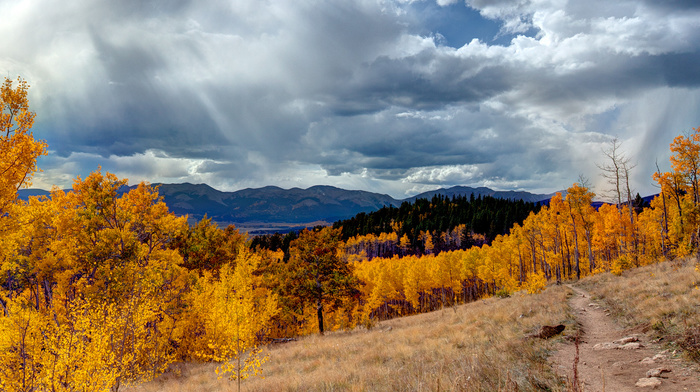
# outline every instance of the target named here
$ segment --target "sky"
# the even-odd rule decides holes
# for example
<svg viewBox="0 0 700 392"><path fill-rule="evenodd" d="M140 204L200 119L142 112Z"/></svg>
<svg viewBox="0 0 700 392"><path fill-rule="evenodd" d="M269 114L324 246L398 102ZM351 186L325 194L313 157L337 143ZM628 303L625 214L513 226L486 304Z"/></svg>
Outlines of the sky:
<svg viewBox="0 0 700 392"><path fill-rule="evenodd" d="M47 141L50 153L39 160L33 188L69 187L77 176L84 177L99 167L136 183L206 183L225 192L272 185L284 188L326 185L384 193L402 199L432 189L462 185L547 193L568 188L582 176L588 178L595 192L602 195L608 187L598 167L607 163L604 152L616 137L632 166L631 186L643 196L657 192L651 177L658 163L661 170L670 170L669 145L675 136L692 132L700 123L700 7L697 0L273 0L132 0L106 1L0 0L0 75L14 79L19 75L30 83L30 106L37 114L33 136Z"/></svg>

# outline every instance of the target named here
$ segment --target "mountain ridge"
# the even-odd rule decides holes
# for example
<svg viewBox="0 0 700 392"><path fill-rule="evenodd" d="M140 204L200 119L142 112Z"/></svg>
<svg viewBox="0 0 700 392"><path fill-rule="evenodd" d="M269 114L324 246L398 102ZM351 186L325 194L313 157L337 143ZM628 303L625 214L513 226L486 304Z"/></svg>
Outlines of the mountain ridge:
<svg viewBox="0 0 700 392"><path fill-rule="evenodd" d="M539 202L550 199L558 192L547 194L536 194L525 191L516 191L512 190L504 191L499 191L484 187L479 187L475 188L466 186L454 186L449 188L440 188L436 190L424 192L415 196L405 199L407 201L414 201L421 198L425 198L429 199L438 194L449 197L458 196L469 196L474 193L475 197L482 196L492 196L490 197L512 200L522 200L526 202ZM566 191L560 191L564 197Z"/></svg>
<svg viewBox="0 0 700 392"><path fill-rule="evenodd" d="M468 197L472 194L476 197L488 196L507 199L539 202L549 199L553 194L535 194L523 191L497 191L484 187L475 188L464 186L437 189L404 199L396 199L389 195L360 190L349 190L327 185L317 185L304 189L297 187L286 189L275 186L268 186L260 188L247 188L232 192L219 191L207 184L179 183L175 184L154 184L170 209L177 215L187 215L191 223L202 219L205 215L222 226L233 224L240 228L246 228L249 233L282 230L318 224L327 224L352 217L362 212L373 212L385 206L399 207L403 202L413 202L420 198L430 199L437 194L447 197L464 196ZM30 196L48 196L50 192L37 189L24 189L19 191L19 197L26 200ZM136 186L129 186L120 191L125 192Z"/></svg>

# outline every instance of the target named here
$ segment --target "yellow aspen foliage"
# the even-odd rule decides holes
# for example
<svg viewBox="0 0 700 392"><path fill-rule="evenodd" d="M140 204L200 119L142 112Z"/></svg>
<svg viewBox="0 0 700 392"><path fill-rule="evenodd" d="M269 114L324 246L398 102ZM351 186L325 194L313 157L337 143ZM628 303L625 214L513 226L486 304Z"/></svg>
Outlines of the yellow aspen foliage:
<svg viewBox="0 0 700 392"><path fill-rule="evenodd" d="M0 380L0 386L8 387L3 390L99 391L118 390L120 384L138 380L149 379L165 370L168 363L174 359L163 360L162 346L158 329L150 327L157 318L157 305L147 307L133 302L118 306L113 303L91 303L82 299L76 299L68 303L62 312L38 312L20 299L13 301L9 317L0 318L0 331L4 339L0 339L0 369L4 375ZM24 385L19 388L10 385Z"/></svg>
<svg viewBox="0 0 700 392"><path fill-rule="evenodd" d="M528 280L525 284L524 287L529 294L535 294L539 293L545 289L547 284L547 280L543 272L541 271L537 273L530 275Z"/></svg>
<svg viewBox="0 0 700 392"><path fill-rule="evenodd" d="M7 206L15 201L17 190L30 186L33 175L37 170L36 161L39 156L45 155L47 146L45 142L35 140L31 131L34 122L35 114L29 110L27 94L29 86L27 82L18 78L16 87L13 87L13 82L6 77L4 82L0 88L0 212L4 212Z"/></svg>
<svg viewBox="0 0 700 392"><path fill-rule="evenodd" d="M434 247L432 235L429 230L428 232L424 233L425 232L421 232L421 237L424 243L425 252L428 254L432 253L434 248Z"/></svg>
<svg viewBox="0 0 700 392"><path fill-rule="evenodd" d="M423 277L425 277L427 273L424 263L414 262L415 257L403 258L409 260L406 264L406 271L404 277L404 281L405 293L404 293L406 300L410 302L414 309L419 309L420 303L419 304L420 293L426 289L421 283L424 281Z"/></svg>
<svg viewBox="0 0 700 392"><path fill-rule="evenodd" d="M44 347L41 327L49 321L46 316L30 309L25 299L20 297L7 301L6 315L0 318L0 391L30 391L38 389L42 382L41 370L42 364L39 357Z"/></svg>
<svg viewBox="0 0 700 392"><path fill-rule="evenodd" d="M21 237L2 261L3 270L8 272L8 282L0 288L0 296L6 304L0 334L14 334L19 330L34 331L33 350L18 341L2 348L0 368L11 366L13 357L36 364L22 369L32 374L21 378L34 380L47 390L118 390L121 385L150 379L161 373L175 358L170 339L181 309L180 298L187 287L188 275L179 265L182 261L176 250L170 249L170 242L186 225L185 220L170 213L153 188L143 184L122 195L119 188L127 182L107 173L95 172L84 180L76 179L72 192L54 190L50 198L14 205ZM3 382L13 383L17 373L5 373Z"/></svg>
<svg viewBox="0 0 700 392"><path fill-rule="evenodd" d="M578 183L574 183L571 187L567 189L566 203L568 204L570 220L572 225L572 233L574 244L574 255L576 266L577 278L580 277L581 270L580 266L582 262L579 257L584 253L587 254L587 269L589 273L595 268L595 264L592 252L592 217L595 211L591 204L595 194L589 191L588 188ZM585 248L578 246L585 239ZM584 252L580 249L586 249Z"/></svg>
<svg viewBox="0 0 700 392"><path fill-rule="evenodd" d="M655 173L654 177L659 183L662 189L661 194L654 198L650 204L650 208L647 208L639 214L639 222L641 233L643 237L642 245L644 246L646 263L665 258L673 258L678 257L679 244L683 244L683 238L689 233L684 233L680 223L682 220L678 209L678 205L673 201L672 190L668 187L663 175ZM687 204L687 198L683 198L681 205Z"/></svg>
<svg viewBox="0 0 700 392"><path fill-rule="evenodd" d="M518 278L517 247L515 243L514 237L498 235L491 246L492 259L498 260L496 279L496 286L500 289L501 293L511 293L517 291L519 284Z"/></svg>
<svg viewBox="0 0 700 392"><path fill-rule="evenodd" d="M643 254L641 255L643 264L645 265L665 257L669 253L668 244L669 238L666 230L664 210L661 197L657 196L652 201L649 208L647 208L639 214L638 223L640 234L640 243L642 247Z"/></svg>
<svg viewBox="0 0 700 392"><path fill-rule="evenodd" d="M442 252L436 256L434 264L440 267L436 275L438 276L440 286L449 288L456 292L461 288L460 264L459 261L461 252L453 251L448 252Z"/></svg>
<svg viewBox="0 0 700 392"><path fill-rule="evenodd" d="M407 235L407 234L404 233L400 240L399 246L401 251L403 255L405 255L410 247L410 241Z"/></svg>
<svg viewBox="0 0 700 392"><path fill-rule="evenodd" d="M462 277L467 279L474 278L478 278L478 271L482 257L484 253L482 247L475 247L463 252L462 252L460 260L461 264L460 272Z"/></svg>
<svg viewBox="0 0 700 392"><path fill-rule="evenodd" d="M399 238L398 245L404 258L374 259L355 263L355 274L362 283L363 300L373 308L378 305L409 303L408 307L418 311L433 310L459 289L463 301L496 292L509 292L520 287L532 293L544 290L549 279L567 279L609 271L619 275L626 269L668 258L684 257L700 251L700 128L695 128L691 135L677 137L671 145L671 172L654 174L653 178L661 189L661 194L652 201L650 207L642 209L642 200L619 205L603 204L597 209L593 208L595 194L581 183L575 183L567 189L567 196L556 195L536 213L532 211L521 225L514 225L509 235L498 237L489 244L451 253L442 251L444 245L456 243L463 229L455 228L452 232L434 233L434 238L441 239L441 247L434 247L431 241L433 233L421 231L418 237L425 249L425 256L405 256L408 240L406 236ZM379 234L380 243L387 236Z"/></svg>
<svg viewBox="0 0 700 392"><path fill-rule="evenodd" d="M77 300L69 304L68 313L52 319L47 319L41 327L44 336L43 349L37 356L42 365L41 382L43 389L54 391L72 391L76 390L107 391L116 383L120 375L120 360L113 350L114 335L122 332L115 324L115 308L113 304L97 307L81 300Z"/></svg>
<svg viewBox="0 0 700 392"><path fill-rule="evenodd" d="M332 326L333 330L344 330L346 331L351 330L358 326L362 321L366 320L363 316L363 308L355 298L349 298L345 302L343 306L339 307L336 311L331 313L329 318L333 321Z"/></svg>
<svg viewBox="0 0 700 392"><path fill-rule="evenodd" d="M396 298L398 296L398 292L392 284L390 274L390 268L386 264L392 262L382 259L380 262L374 263L379 270L376 277L376 281L367 302L367 311L370 313L385 303L387 300Z"/></svg>
<svg viewBox="0 0 700 392"><path fill-rule="evenodd" d="M608 204L604 204L598 209L597 218L594 224L594 240L593 242L595 251L601 256L602 263L607 266L606 269L609 270L611 261L618 257L619 251L618 243L620 223L619 225L620 216L619 212L615 206Z"/></svg>
<svg viewBox="0 0 700 392"><path fill-rule="evenodd" d="M240 247L236 260L221 266L218 279L206 270L187 297L189 308L186 316L187 330L185 337L192 356L196 358L222 363L215 371L221 376L228 375L230 379L239 381L251 376L260 375L262 371L262 364L267 360L258 347L271 319L278 313L278 302L276 296L259 287L257 279L253 274L261 260L259 255L250 252L244 247Z"/></svg>
<svg viewBox="0 0 700 392"><path fill-rule="evenodd" d="M30 186L34 174L37 170L36 161L38 157L46 154L46 142L35 140L31 131L34 122L35 114L29 110L28 97L28 82L18 78L16 88L10 79L6 78L0 88L0 249L0 275L4 281L4 287L10 288L15 286L15 278L20 278L27 270L25 262L13 256L17 251L24 236L21 232L22 223L17 217L17 191L22 188ZM9 301L13 296L4 290L0 289L0 315L7 314Z"/></svg>
<svg viewBox="0 0 700 392"><path fill-rule="evenodd" d="M670 149L672 153L670 160L673 169L675 173L680 174L691 191L691 195L694 205L700 203L700 127L694 129L694 133L686 136L677 136L671 144Z"/></svg>
<svg viewBox="0 0 700 392"><path fill-rule="evenodd" d="M611 264L610 272L615 275L622 275L623 271L632 267L633 263L629 259L628 255L623 255L613 260Z"/></svg>

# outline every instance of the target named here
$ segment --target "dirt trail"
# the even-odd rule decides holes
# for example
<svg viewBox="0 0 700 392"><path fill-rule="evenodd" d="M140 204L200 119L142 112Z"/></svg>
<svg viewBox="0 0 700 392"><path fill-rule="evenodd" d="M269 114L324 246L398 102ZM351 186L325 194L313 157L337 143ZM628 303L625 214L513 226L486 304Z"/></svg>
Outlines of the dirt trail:
<svg viewBox="0 0 700 392"><path fill-rule="evenodd" d="M688 364L673 356L673 352L665 351L657 344L649 342L647 337L639 331L620 329L603 308L592 301L590 294L581 289L570 286L576 294L569 300L582 330L579 345L578 380L584 392L617 392L650 390L659 391L700 391L700 379L698 373L692 370ZM552 358L556 371L573 381L573 369L576 352L576 346L572 341L562 345L557 353ZM650 377L646 375L655 369L658 377Z"/></svg>

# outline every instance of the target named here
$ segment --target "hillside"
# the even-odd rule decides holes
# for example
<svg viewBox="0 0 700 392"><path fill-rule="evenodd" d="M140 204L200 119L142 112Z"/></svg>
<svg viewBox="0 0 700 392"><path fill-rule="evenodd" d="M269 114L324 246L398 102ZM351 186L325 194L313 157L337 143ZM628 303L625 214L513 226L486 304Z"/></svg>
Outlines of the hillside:
<svg viewBox="0 0 700 392"><path fill-rule="evenodd" d="M266 350L270 358L263 371L264 379L250 378L243 381L241 389L247 392L281 391L486 391L511 390L516 383L520 391L534 391L546 386L554 391L563 391L557 377L547 363L547 353L555 347L552 341L526 341L521 338L542 324L573 323L568 317L566 302L567 291L559 285L538 296L516 294L512 298L501 299L496 297L453 308L381 322L368 329L361 327L349 332L334 332L322 337L317 335L302 337L298 341L268 346ZM213 364L181 363L155 381L127 390L133 392L178 391L236 391L235 381L217 380Z"/></svg>
<svg viewBox="0 0 700 392"><path fill-rule="evenodd" d="M574 285L592 293L583 307L571 308L578 295L565 286L550 285L543 293L534 295L515 294L509 298L492 298L438 311L381 322L370 329L359 328L350 332L335 332L324 337L308 336L291 343L270 345L267 349L270 359L264 370L265 379L251 378L242 382L245 391L283 390L288 391L364 390L385 391L430 390L461 391L501 391L571 390L571 378L568 386L563 374L573 368L573 360L559 368L552 363L552 355L574 345L571 338L576 335L579 315L598 307L620 335L637 334L652 353L661 353L655 363L642 366L638 373L616 370L608 364L595 370L595 378L611 387L619 379L627 385L622 390L634 390L634 381L645 376L646 369L666 367L674 371L665 374L658 390L699 390L697 364L687 361L700 353L697 341L699 315L696 305L700 299L696 284L700 277L691 263L682 264L667 262L627 271L620 277L609 274L602 274L584 279ZM235 391L234 383L217 379L212 364L180 364L157 380L128 390L134 392L177 391ZM525 340L524 336L544 325L554 325L565 324L564 338ZM596 358L581 359L578 366L581 371L586 364L610 353L602 350L590 350ZM614 356L645 354L618 351ZM597 390L587 380L585 390ZM642 279L646 282L641 288L637 283Z"/></svg>

